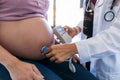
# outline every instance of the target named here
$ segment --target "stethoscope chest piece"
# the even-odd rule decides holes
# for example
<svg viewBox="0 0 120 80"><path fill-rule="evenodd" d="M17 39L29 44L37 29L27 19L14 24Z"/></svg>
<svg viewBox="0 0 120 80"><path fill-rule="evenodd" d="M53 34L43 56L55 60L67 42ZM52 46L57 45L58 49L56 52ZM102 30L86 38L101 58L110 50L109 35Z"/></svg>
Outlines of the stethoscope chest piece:
<svg viewBox="0 0 120 80"><path fill-rule="evenodd" d="M105 21L110 22L114 19L115 15L113 11L109 11L105 13L104 17Z"/></svg>

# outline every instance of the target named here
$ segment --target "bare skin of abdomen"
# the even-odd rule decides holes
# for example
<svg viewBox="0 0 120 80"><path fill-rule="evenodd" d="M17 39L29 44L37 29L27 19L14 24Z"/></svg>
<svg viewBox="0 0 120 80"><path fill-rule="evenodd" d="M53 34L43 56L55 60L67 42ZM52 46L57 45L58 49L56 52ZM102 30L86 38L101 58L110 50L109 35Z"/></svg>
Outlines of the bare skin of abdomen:
<svg viewBox="0 0 120 80"><path fill-rule="evenodd" d="M43 46L48 46L52 44L53 44L54 41L53 34L51 27L47 24L46 20L39 17L34 17L36 18L32 18L16 21L0 21L0 45L1 45L6 49L12 54L18 57L29 59L35 60L39 60L43 58L43 56L41 56L40 51Z"/></svg>

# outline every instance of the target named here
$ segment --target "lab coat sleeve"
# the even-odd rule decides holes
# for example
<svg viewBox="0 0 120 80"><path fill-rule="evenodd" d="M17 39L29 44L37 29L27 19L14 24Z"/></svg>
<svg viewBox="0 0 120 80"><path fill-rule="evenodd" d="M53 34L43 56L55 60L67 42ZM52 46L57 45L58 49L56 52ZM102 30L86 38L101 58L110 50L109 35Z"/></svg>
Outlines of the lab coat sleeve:
<svg viewBox="0 0 120 80"><path fill-rule="evenodd" d="M91 60L91 58L101 58L112 55L119 53L120 53L120 15L117 15L115 18L115 20L114 20L112 25L107 29L99 33L95 36L86 40L83 40L75 43L77 48L81 63L84 63ZM118 14L120 13L120 10L119 12Z"/></svg>
<svg viewBox="0 0 120 80"><path fill-rule="evenodd" d="M83 20L79 21L79 23L77 25L78 27L83 28Z"/></svg>

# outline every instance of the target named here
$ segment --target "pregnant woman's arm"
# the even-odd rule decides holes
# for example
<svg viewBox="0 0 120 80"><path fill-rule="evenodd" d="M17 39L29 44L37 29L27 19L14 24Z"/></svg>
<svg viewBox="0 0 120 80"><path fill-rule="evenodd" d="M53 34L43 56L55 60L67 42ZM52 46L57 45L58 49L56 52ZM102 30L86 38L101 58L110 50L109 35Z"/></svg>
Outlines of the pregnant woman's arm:
<svg viewBox="0 0 120 80"><path fill-rule="evenodd" d="M43 76L42 75L39 71L35 66L35 65L29 63L23 62L19 60L10 53L4 48L0 45L0 63L1 64L4 65L9 72L10 76L11 76L11 80L32 80L30 79L35 80L33 79L39 80L43 80ZM2 70L4 70L2 66L1 68L1 65L0 66L0 70L4 71ZM5 74L4 72L3 74Z"/></svg>

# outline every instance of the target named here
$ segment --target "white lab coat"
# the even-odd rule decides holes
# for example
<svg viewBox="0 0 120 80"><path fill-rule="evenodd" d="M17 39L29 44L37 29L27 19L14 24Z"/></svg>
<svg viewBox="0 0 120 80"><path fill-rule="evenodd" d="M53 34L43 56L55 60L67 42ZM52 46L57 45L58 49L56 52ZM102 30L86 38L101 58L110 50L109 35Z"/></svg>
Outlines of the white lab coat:
<svg viewBox="0 0 120 80"><path fill-rule="evenodd" d="M75 43L77 47L79 56L80 58L81 63L84 63L88 61L91 61L91 72L100 80L120 80L120 4L114 7L113 10L115 14L115 18L110 22L105 21L104 16L105 13L110 10L110 6L111 6L113 0L98 0L95 7L94 16L94 22L93 33L93 37L86 40L86 39L80 41ZM84 35L83 33L82 35Z"/></svg>

